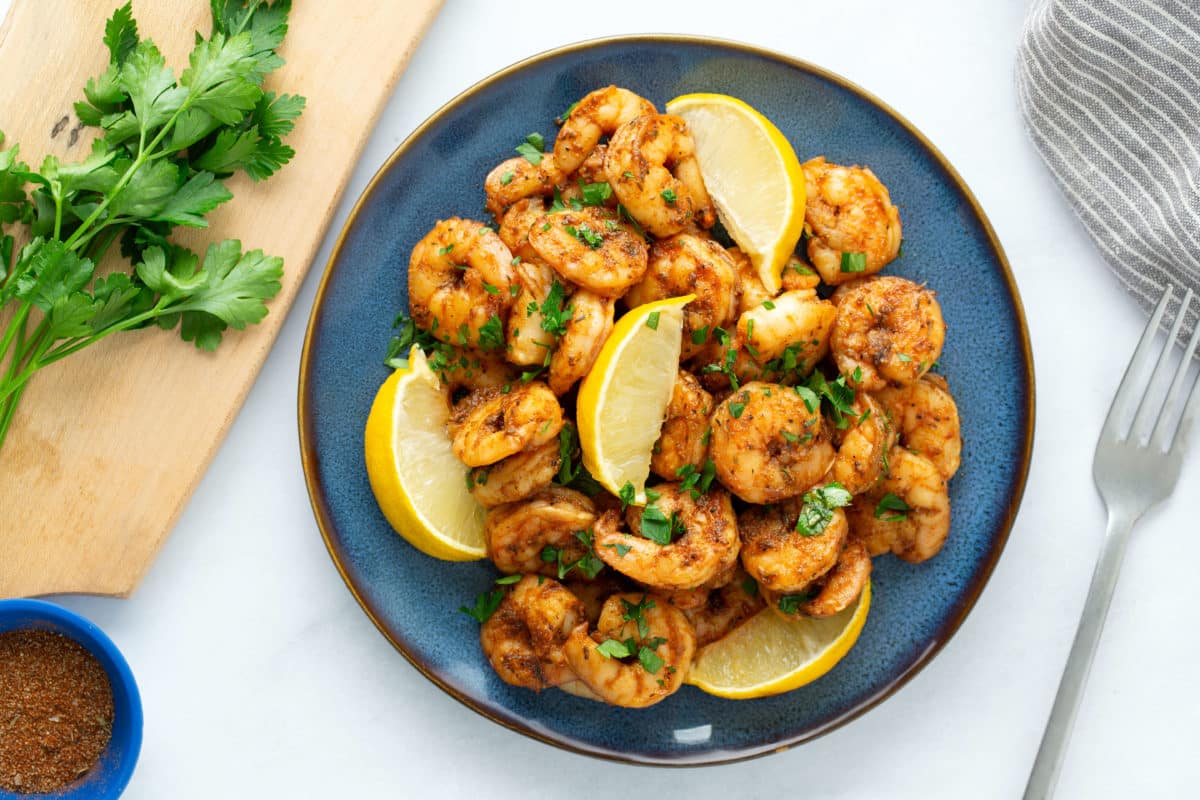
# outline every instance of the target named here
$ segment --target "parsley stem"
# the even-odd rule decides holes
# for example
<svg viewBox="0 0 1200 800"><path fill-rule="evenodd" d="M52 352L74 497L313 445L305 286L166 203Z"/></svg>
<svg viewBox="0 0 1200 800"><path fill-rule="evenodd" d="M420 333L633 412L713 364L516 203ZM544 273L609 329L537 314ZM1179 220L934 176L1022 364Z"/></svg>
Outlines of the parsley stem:
<svg viewBox="0 0 1200 800"><path fill-rule="evenodd" d="M16 392L5 400L0 401L0 446L4 442L9 428L14 417L21 395L25 389L25 385L21 385Z"/></svg>
<svg viewBox="0 0 1200 800"><path fill-rule="evenodd" d="M10 322L0 343L0 361L4 358L14 341L17 340L17 349L21 347L27 327L27 320L32 304L28 301L23 301ZM16 353L14 355L12 364L16 363Z"/></svg>

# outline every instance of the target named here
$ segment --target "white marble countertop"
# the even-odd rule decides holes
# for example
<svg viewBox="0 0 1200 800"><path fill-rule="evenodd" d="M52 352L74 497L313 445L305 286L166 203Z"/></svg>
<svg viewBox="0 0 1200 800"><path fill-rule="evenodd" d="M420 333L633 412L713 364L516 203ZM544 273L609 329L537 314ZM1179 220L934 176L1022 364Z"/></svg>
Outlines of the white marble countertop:
<svg viewBox="0 0 1200 800"><path fill-rule="evenodd" d="M1012 798L1024 785L1084 598L1106 517L1089 475L1095 436L1145 318L1111 276L1053 185L1022 130L1011 78L1023 4L988 0L646 3L611 0L601 6L557 9L551 3L449 0L398 86L358 166L313 270L243 411L146 581L132 599L61 598L96 621L122 646L139 679L145 706L145 743L128 798L290 797L606 797L633 792L642 797ZM1036 359L1039 402L1034 460L1023 507L995 575L960 631L931 665L890 699L852 724L806 746L753 762L700 770L654 770L609 764L559 751L509 732L455 702L411 668L361 613L326 554L308 504L298 456L295 407L298 364L307 315L329 248L355 198L392 148L444 101L486 75L529 54L580 39L623 32L710 33L775 49L829 67L886 99L939 146L977 194L1008 252L1025 301ZM1191 503L1200 488L1199 441L1173 499L1143 520L1131 546L1060 785L1062 798L1194 796L1200 775L1200 702L1196 701L1200 647L1193 620L1200 589L1187 557L1199 529Z"/></svg>

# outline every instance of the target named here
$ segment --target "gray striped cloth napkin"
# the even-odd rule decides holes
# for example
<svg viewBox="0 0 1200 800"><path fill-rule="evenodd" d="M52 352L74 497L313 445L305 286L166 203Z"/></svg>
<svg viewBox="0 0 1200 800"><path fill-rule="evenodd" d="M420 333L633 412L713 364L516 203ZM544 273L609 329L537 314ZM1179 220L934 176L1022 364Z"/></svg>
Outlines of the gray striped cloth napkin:
<svg viewBox="0 0 1200 800"><path fill-rule="evenodd" d="M1028 132L1055 179L1118 278L1147 310L1156 304L1167 284L1177 287L1177 299L1188 286L1200 295L1200 0L1034 0L1025 25L1017 65L1017 91ZM1185 336L1198 321L1195 302L1185 324ZM1173 320L1179 300L1166 315Z"/></svg>

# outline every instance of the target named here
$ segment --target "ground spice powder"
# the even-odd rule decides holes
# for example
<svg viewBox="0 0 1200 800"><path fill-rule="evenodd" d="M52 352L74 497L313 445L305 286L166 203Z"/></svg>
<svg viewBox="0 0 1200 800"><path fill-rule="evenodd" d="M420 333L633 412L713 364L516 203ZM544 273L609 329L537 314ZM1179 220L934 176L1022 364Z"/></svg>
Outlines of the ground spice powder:
<svg viewBox="0 0 1200 800"><path fill-rule="evenodd" d="M94 766L110 740L114 710L111 685L102 666L83 646L60 634L35 628L0 632L0 789L21 793L49 793L67 786Z"/></svg>

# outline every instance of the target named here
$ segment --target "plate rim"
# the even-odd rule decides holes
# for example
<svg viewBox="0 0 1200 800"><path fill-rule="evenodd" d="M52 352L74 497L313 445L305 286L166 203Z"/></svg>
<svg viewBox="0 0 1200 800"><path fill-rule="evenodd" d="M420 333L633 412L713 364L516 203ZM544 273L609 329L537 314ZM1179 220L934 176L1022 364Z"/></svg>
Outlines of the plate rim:
<svg viewBox="0 0 1200 800"><path fill-rule="evenodd" d="M806 60L746 42L704 35L651 33L591 38L543 50L513 63L476 81L436 109L397 145L372 176L356 200L338 234L322 273L308 318L299 368L297 409L301 462L310 503L328 554L353 597L381 634L420 674L463 705L495 723L537 741L577 754L628 764L682 768L736 763L778 753L822 736L853 721L886 700L924 669L953 637L973 609L1005 549L1024 494L1030 470L1036 419L1036 386L1033 354L1023 301L1006 254L986 213L958 170L914 124L877 96L841 75ZM1019 350L1027 385L1020 463L994 543L978 575L960 596L957 607L935 632L930 646L880 691L820 725L772 744L678 756L622 753L586 745L548 733L524 722L506 719L491 712L470 695L451 686L400 643L352 581L331 531L335 528L317 468L318 455L313 444L310 363L317 333L317 318L344 242L361 210L382 179L417 140L462 102L500 81L543 61L610 45L636 43L659 45L682 44L717 46L773 60L832 83L874 106L909 133L947 174L981 224L1009 292L1019 329Z"/></svg>

